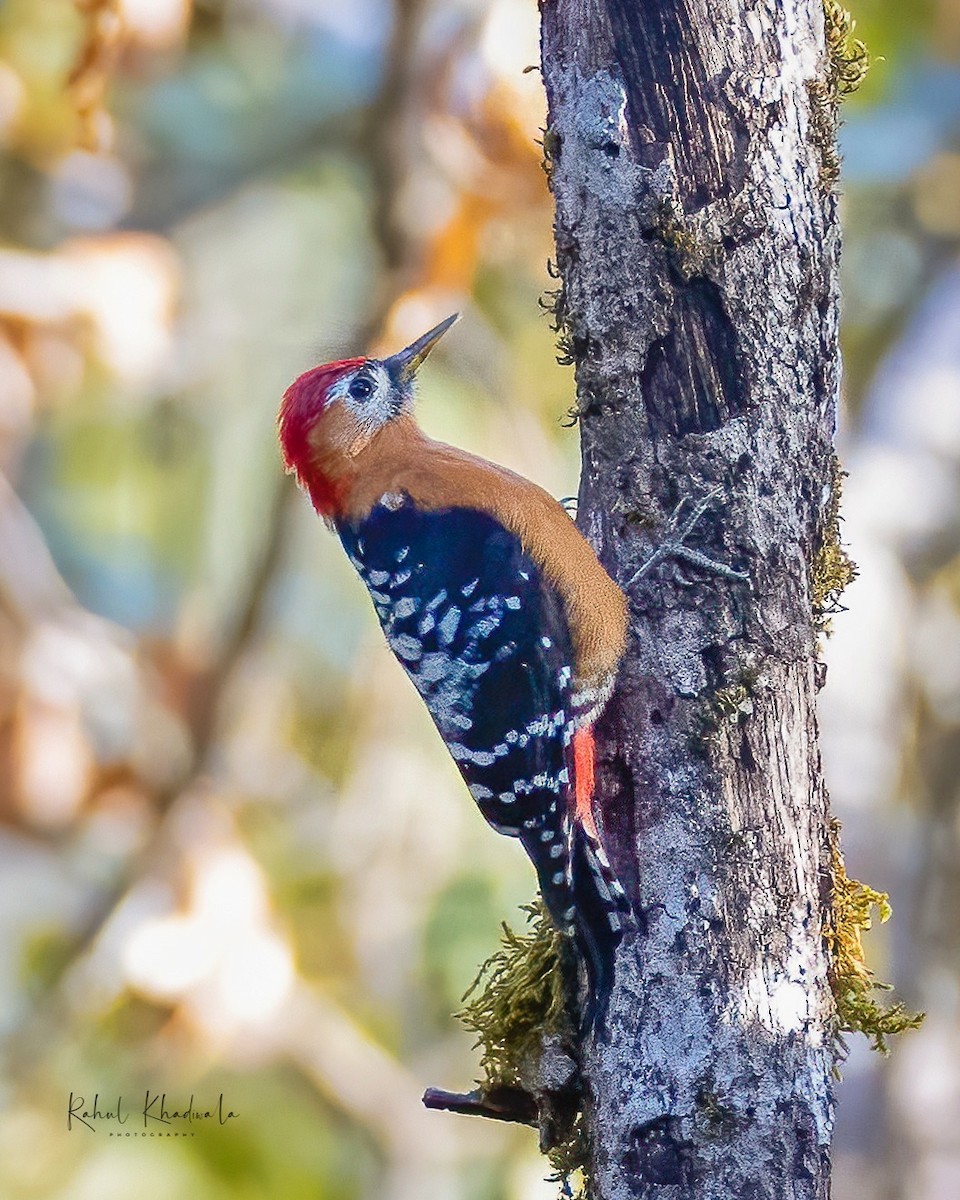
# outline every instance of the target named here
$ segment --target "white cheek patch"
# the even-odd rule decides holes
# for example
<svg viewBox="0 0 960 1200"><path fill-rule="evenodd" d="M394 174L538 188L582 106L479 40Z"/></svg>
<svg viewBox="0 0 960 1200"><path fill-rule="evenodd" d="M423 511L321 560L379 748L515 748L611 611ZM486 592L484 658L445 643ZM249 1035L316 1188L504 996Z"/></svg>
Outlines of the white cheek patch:
<svg viewBox="0 0 960 1200"><path fill-rule="evenodd" d="M346 399L349 387L357 373L353 373L342 377L330 386L327 394L330 402Z"/></svg>
<svg viewBox="0 0 960 1200"><path fill-rule="evenodd" d="M371 429L377 428L388 421L395 414L392 402L392 384L386 370L381 364L369 364L339 380L330 389L328 394L331 402L341 401L361 426ZM350 394L351 383L359 376L368 379L374 388L366 398L356 398Z"/></svg>

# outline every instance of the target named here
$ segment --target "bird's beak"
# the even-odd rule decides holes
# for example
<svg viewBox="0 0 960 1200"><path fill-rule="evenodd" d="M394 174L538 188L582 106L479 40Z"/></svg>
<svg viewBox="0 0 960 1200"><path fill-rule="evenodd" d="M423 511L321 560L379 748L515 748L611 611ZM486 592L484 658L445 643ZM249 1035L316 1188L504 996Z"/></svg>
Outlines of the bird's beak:
<svg viewBox="0 0 960 1200"><path fill-rule="evenodd" d="M443 321L399 352L383 360L383 364L393 381L399 385L406 384L412 380L420 366L443 335L459 318L459 313L455 313Z"/></svg>

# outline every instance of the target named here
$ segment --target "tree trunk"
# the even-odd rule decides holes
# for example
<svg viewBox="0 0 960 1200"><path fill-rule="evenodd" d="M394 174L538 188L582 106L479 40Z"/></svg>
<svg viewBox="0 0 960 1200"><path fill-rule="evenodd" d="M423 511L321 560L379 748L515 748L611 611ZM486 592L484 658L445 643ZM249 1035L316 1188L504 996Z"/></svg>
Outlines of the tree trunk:
<svg viewBox="0 0 960 1200"><path fill-rule="evenodd" d="M836 204L828 183L830 117L815 81L826 74L821 0L542 0L543 73L550 107L545 146L555 200L561 343L576 367L583 460L579 523L632 600L632 636L618 688L597 730L599 819L604 844L636 910L638 927L621 944L606 1033L583 1049L592 1188L596 1200L633 1197L824 1197L828 1196L833 1014L821 928L827 891L826 798L820 774L815 707L818 667L810 569L823 537L838 386ZM636 572L660 545L670 551L636 579ZM683 520L708 499L700 519L683 534Z"/></svg>

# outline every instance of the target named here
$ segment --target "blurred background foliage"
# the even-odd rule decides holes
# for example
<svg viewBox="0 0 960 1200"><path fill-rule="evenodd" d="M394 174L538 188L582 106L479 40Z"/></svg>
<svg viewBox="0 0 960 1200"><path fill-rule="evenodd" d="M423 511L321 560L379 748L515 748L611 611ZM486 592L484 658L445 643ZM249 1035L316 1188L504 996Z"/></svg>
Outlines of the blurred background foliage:
<svg viewBox="0 0 960 1200"><path fill-rule="evenodd" d="M0 1030L4 1039L0 1126L0 1195L84 1200L246 1197L525 1200L555 1196L528 1132L421 1110L424 1085L465 1086L477 1071L469 1037L450 1018L479 963L534 888L521 852L487 832L380 636L346 558L282 475L273 432L279 395L295 375L318 361L404 343L456 308L467 316L424 373L420 412L427 429L531 474L560 497L576 492L577 435L560 423L574 396L538 299L549 284L551 209L537 141L544 120L534 0L7 0L0 9ZM841 1091L835 1196L951 1200L960 1194L960 382L960 1L859 0L858 31L882 59L844 113L844 278L846 538L862 570L828 644L823 751L852 873L892 893L895 921L870 937L873 965L928 1022L881 1061L853 1039ZM136 1109L147 1087L176 1103L225 1101L240 1117L180 1139L120 1139L65 1126L69 1092Z"/></svg>

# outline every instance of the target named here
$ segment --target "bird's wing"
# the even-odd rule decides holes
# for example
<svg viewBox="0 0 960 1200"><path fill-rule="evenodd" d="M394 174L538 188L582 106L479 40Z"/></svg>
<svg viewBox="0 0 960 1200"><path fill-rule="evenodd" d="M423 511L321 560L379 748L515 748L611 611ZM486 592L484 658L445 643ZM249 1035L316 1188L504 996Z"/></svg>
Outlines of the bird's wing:
<svg viewBox="0 0 960 1200"><path fill-rule="evenodd" d="M362 522L338 527L343 544L369 590L389 644L417 688L484 817L498 831L521 839L535 864L545 900L557 922L569 923L571 815L568 756L570 736L571 641L563 604L514 536L490 515L467 507L423 511L408 503L375 506Z"/></svg>

